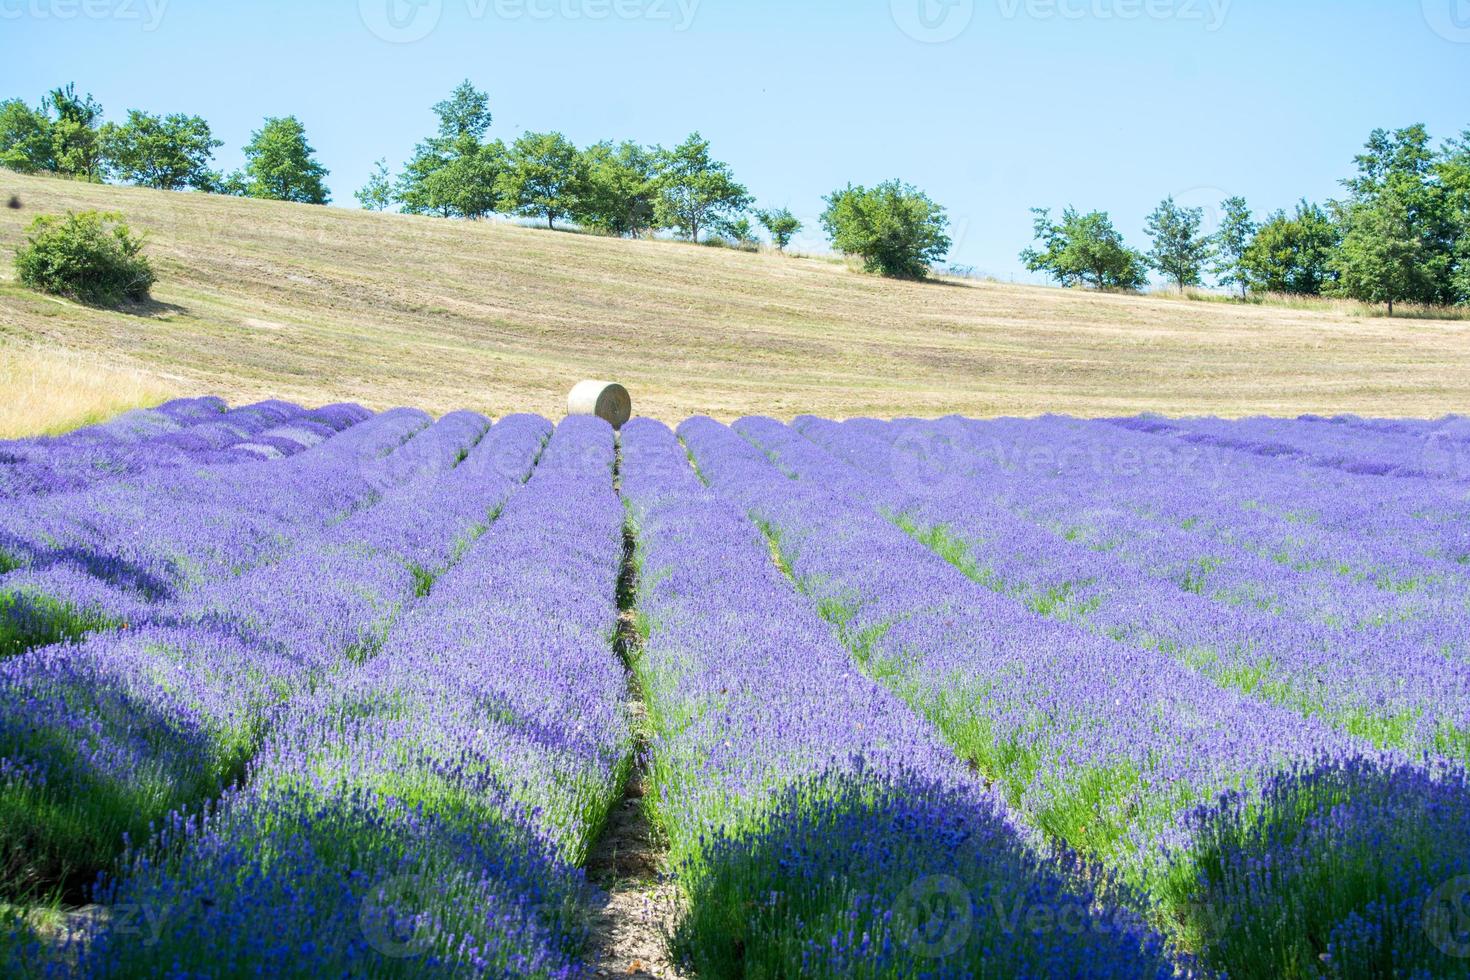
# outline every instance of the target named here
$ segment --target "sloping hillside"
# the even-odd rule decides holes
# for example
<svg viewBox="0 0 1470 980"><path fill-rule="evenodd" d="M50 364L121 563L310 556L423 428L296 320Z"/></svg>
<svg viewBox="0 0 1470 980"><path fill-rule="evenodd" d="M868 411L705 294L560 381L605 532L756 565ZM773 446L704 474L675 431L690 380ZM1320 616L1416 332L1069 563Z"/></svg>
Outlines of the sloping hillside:
<svg viewBox="0 0 1470 980"><path fill-rule="evenodd" d="M840 261L746 254L667 242L623 241L516 227L81 184L0 173L0 196L19 195L24 208L0 211L0 341L86 352L154 374L171 389L217 393L233 401L269 395L311 402L353 398L366 404L559 413L570 384L583 377L612 377L630 385L640 412L657 416L821 413L829 416L1158 412L1231 414L1321 412L1434 415L1470 407L1470 323L1349 318L1339 313L1104 295L983 283L898 284L862 275ZM147 233L161 280L153 307L133 313L100 312L22 290L8 259L34 215L69 209L114 209Z"/></svg>

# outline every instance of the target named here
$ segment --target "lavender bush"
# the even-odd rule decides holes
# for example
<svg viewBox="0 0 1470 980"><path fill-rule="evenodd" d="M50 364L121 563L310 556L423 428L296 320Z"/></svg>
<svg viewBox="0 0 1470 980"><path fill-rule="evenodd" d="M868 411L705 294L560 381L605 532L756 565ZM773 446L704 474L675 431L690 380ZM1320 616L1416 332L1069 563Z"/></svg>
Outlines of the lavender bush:
<svg viewBox="0 0 1470 980"><path fill-rule="evenodd" d="M618 441L602 421L421 413L190 398L60 437L0 443L0 976L580 976L592 974L589 914L603 900L582 872L641 760L645 810L665 843L680 902L672 953L698 976L1032 976L1465 977L1470 941L1470 479L1466 420L1292 419L776 420L631 422ZM25 906L98 904L61 932Z"/></svg>

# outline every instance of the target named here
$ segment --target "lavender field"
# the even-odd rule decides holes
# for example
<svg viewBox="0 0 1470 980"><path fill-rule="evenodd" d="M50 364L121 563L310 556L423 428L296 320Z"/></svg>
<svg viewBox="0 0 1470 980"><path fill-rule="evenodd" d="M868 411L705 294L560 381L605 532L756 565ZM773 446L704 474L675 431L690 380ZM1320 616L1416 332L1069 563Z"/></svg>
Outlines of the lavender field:
<svg viewBox="0 0 1470 980"><path fill-rule="evenodd" d="M675 901L666 939L668 972L700 977L1465 977L1470 966L1470 421L1129 419L863 420L633 421L618 434L596 418L488 417L268 402L237 408L211 398L176 401L62 437L0 442L0 976L581 977L657 970L647 962L609 965L599 933L610 886L591 875L619 807L635 796Z"/></svg>

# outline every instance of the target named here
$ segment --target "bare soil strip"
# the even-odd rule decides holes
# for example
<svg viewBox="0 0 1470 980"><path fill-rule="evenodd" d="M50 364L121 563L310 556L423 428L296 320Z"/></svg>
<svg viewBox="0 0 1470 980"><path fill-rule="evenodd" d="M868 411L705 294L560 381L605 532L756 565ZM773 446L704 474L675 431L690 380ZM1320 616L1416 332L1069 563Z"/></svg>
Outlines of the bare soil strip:
<svg viewBox="0 0 1470 980"><path fill-rule="evenodd" d="M637 580L632 529L625 529L623 565L618 590L620 616L615 646L628 671L628 710L635 734L634 768L628 779L623 800L614 808L602 835L589 857L587 867L588 878L599 890L599 898L593 913L590 958L598 975L661 978L683 977L671 959L669 942L679 910L678 888L668 869L666 844L650 821L644 808L647 740L646 710L633 668L642 641L636 623Z"/></svg>

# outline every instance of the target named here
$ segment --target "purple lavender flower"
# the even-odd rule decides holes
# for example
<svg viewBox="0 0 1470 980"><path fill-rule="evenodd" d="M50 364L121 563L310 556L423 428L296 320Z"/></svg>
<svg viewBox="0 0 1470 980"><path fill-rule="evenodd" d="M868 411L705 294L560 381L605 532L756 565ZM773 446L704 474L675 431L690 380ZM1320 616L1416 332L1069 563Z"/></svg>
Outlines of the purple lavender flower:
<svg viewBox="0 0 1470 980"><path fill-rule="evenodd" d="M1128 906L1127 889L1113 883L1108 904L1066 873L1073 859L1061 848L1043 859L998 797L985 791L899 698L856 668L849 653L776 567L762 535L741 512L702 487L671 432L657 423L637 419L623 429L622 489L638 540L639 616L647 635L635 667L651 719L649 808L671 840L674 865L690 903L675 945L700 973L823 976L1171 976L1161 941Z"/></svg>
<svg viewBox="0 0 1470 980"><path fill-rule="evenodd" d="M321 674L312 694L295 699L269 729L240 789L198 818L174 817L150 843L135 850L101 892L105 901L160 909L170 926L156 946L103 928L84 945L85 970L101 976L175 972L293 972L314 975L576 976L586 931L579 911L587 884L577 867L622 789L632 750L624 673L611 647L622 546L622 512L612 488L613 431L597 419L571 419L558 428L525 489L518 489L547 434L544 421L522 418L502 424L506 437L526 452L517 473L509 446L480 444L463 462L471 467L453 489L483 496L471 519L488 521L508 496L497 520L390 626L380 652ZM370 552L402 559L426 544L422 539L372 533L364 543ZM448 492L454 473L427 486L424 502L463 506ZM416 518L387 501L384 520Z"/></svg>

